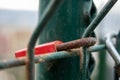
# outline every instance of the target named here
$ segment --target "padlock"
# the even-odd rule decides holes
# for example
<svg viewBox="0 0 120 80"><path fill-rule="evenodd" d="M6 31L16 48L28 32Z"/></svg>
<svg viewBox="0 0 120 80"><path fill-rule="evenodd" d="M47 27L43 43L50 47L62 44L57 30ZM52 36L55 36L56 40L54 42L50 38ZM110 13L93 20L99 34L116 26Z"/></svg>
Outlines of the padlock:
<svg viewBox="0 0 120 80"><path fill-rule="evenodd" d="M113 46L112 38L116 37L117 34L109 34L106 36L106 40L105 41L107 49L111 56L114 60L116 63L115 67L115 71L119 77L120 77L120 56L114 45ZM120 80L120 78L119 79Z"/></svg>

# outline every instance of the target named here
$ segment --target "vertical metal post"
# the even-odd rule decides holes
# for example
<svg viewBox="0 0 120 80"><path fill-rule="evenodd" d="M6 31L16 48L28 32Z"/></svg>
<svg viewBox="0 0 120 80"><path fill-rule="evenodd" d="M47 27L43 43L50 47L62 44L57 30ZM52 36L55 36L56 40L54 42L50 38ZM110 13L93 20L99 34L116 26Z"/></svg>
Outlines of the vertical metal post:
<svg viewBox="0 0 120 80"><path fill-rule="evenodd" d="M64 2L61 6L55 13L53 17L51 19L42 33L39 39L39 42L42 43L43 43L56 40L60 40L64 42L70 41L76 39L81 38L82 35L86 28L88 23L85 22L84 12L83 9L83 5L85 1L88 2L90 1L90 5L92 0L87 1L79 0L64 0ZM78 55L77 57L73 57L69 58L59 59L55 61L48 62L39 64L37 72L37 80L84 80L82 79L87 80L88 78L87 74L81 72L80 67L81 66L82 66L80 61L80 57ZM39 14L39 18L40 18L44 11L46 7L51 0L40 0ZM87 64L89 63L84 63ZM84 77L86 78L81 78ZM85 75L87 76L84 76Z"/></svg>
<svg viewBox="0 0 120 80"><path fill-rule="evenodd" d="M99 69L98 73L98 77L96 78L99 78L95 80L106 80L106 72L107 74L106 69L107 65L106 64L106 52L107 51L103 50L101 52L100 50L98 57L99 55L99 60L98 71ZM102 42L104 41L100 40L100 44L104 43Z"/></svg>

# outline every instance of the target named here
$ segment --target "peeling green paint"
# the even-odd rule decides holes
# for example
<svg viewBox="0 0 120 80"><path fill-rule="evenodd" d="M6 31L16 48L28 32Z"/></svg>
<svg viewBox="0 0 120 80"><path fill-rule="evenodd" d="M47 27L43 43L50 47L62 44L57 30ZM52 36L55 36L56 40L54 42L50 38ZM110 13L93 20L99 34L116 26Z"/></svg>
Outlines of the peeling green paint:
<svg viewBox="0 0 120 80"><path fill-rule="evenodd" d="M82 35L88 25L91 21L92 17L94 17L93 14L95 14L95 11L93 11L93 7L95 9L94 5L92 1L93 0L65 0L63 4L61 6L56 12L55 14L51 19L42 33L39 40L41 44L42 43L48 42L56 40L60 40L64 42L65 42L77 39L82 37ZM73 57L69 58L59 59L55 61L46 62L46 63L39 64L38 70L36 76L37 74L37 80L89 80L90 75L89 74L92 70L93 65L94 67L93 63L92 66L91 65L90 63L92 63L91 61L91 55L87 53L85 59L88 59L85 61L87 61L84 65L85 72L86 70L85 74L82 69L81 71L81 65L83 65L84 64L79 64L81 63L81 57ZM47 5L50 1L51 0L40 0L39 17L40 18L43 12ZM89 13L85 15L85 13L86 12ZM90 5L85 5L85 4L89 4ZM87 9L86 11L84 12L85 9ZM91 70L89 70L90 68L91 68ZM49 66L49 70L48 68Z"/></svg>

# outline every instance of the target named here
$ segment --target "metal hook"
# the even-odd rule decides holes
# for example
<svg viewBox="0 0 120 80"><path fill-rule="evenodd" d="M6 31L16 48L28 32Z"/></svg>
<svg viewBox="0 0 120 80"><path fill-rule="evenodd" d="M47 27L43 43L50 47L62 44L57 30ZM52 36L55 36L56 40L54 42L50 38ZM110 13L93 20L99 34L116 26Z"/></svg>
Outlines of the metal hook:
<svg viewBox="0 0 120 80"><path fill-rule="evenodd" d="M112 34L108 34L106 37L106 40L105 41L107 49L111 56L114 60L116 63L115 67L115 71L119 77L118 79L120 80L120 56L114 45L113 46L112 38L117 37L117 34L113 33L110 33Z"/></svg>
<svg viewBox="0 0 120 80"><path fill-rule="evenodd" d="M113 44L112 39L113 38L117 36L117 34L113 33L109 34L106 36L106 38L105 43L108 51L113 59L115 60L116 64L120 64L120 56L118 52L115 48Z"/></svg>

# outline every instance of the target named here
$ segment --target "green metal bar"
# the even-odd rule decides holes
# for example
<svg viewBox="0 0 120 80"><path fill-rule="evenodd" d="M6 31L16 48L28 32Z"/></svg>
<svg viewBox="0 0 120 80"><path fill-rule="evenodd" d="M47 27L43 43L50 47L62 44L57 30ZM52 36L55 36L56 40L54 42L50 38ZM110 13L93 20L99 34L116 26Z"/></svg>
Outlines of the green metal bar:
<svg viewBox="0 0 120 80"><path fill-rule="evenodd" d="M87 51L92 52L94 52L104 50L106 49L106 47L103 43L102 45L98 45L94 46L88 48Z"/></svg>
<svg viewBox="0 0 120 80"><path fill-rule="evenodd" d="M79 51L80 50L73 50L68 52L64 51L52 53L50 53L42 55L35 57L35 61L34 59L35 63L37 63L46 62L59 59L64 58L66 58L76 56L80 56ZM9 68L18 67L22 66L26 64L26 59L24 58L22 59L17 59L13 60L1 61L0 64L0 70ZM105 45L98 45L96 46L90 47L87 49L89 52L102 51L100 50L106 49Z"/></svg>
<svg viewBox="0 0 120 80"><path fill-rule="evenodd" d="M103 8L95 18L90 24L87 28L83 34L82 38L83 37L88 37L94 30L97 26L102 20L110 10L114 5L117 1L118 0L109 0L105 5Z"/></svg>
<svg viewBox="0 0 120 80"><path fill-rule="evenodd" d="M109 0L103 8L95 18L94 18L85 31L82 36L82 38L87 37L89 37L94 30L97 26L102 20L110 10L117 1L118 0ZM84 64L83 69L83 73L86 74L87 72L85 69L86 64L87 60L87 56L89 56L85 53L87 53L86 50L86 48L84 48L84 54L85 52L84 57L83 64L84 62L83 66ZM103 66L103 65L100 67L104 69ZM102 57L105 58L105 56ZM102 80L101 77L100 79ZM101 55L101 54L100 53L100 55ZM101 64L101 63L100 62L100 64ZM101 72L101 74L102 74L102 73ZM103 76L102 75L102 77L103 77Z"/></svg>
<svg viewBox="0 0 120 80"><path fill-rule="evenodd" d="M107 71L106 58L106 52L107 51L104 50L100 51L98 57L99 55L99 59L98 70L98 75L96 80L108 80L106 78L107 74L106 69Z"/></svg>
<svg viewBox="0 0 120 80"><path fill-rule="evenodd" d="M51 1L46 9L45 8L44 14L43 14L37 27L33 33L29 42L28 47L27 62L26 61L27 65L26 63L27 76L27 80L34 80L34 74L35 76L34 70L35 72L34 67L34 53L33 55L34 51L34 47L38 37L39 37L40 34L43 30L45 26L55 11L58 7L62 1L60 0L51 0Z"/></svg>
<svg viewBox="0 0 120 80"><path fill-rule="evenodd" d="M102 20L110 10L117 1L118 0L109 0L103 8L99 13L93 20L89 25L85 31L82 36L84 39L84 37L88 37L90 34L91 36L91 34L97 26ZM105 68L105 63L104 62L106 61L104 61L106 57L105 54L101 54L100 55L100 59L102 59L100 62L100 66L99 64L100 68L99 67L100 71L100 73L99 71L100 75L99 78L96 80L100 79L98 80L104 80L105 78L105 72L101 72L105 70L104 66ZM83 63L85 63L83 65L85 65L86 59L87 55L86 57L87 54L85 53L84 55L84 59ZM84 73L86 73L85 68L83 70ZM84 53L85 51L86 52L85 48L84 49ZM102 53L106 52L104 51L102 51ZM84 67L85 67L86 66L84 66Z"/></svg>
<svg viewBox="0 0 120 80"><path fill-rule="evenodd" d="M35 62L33 63L37 63L48 62L54 60L61 59L62 58L66 58L75 56L79 56L79 50L75 50L77 51L72 51L68 52L64 51L59 52L51 53L46 54L35 57L35 61L34 59ZM9 68L18 67L22 66L26 64L26 59L24 58L22 59L18 59L5 61L1 61L0 64L0 70L6 69Z"/></svg>

